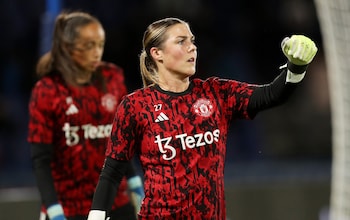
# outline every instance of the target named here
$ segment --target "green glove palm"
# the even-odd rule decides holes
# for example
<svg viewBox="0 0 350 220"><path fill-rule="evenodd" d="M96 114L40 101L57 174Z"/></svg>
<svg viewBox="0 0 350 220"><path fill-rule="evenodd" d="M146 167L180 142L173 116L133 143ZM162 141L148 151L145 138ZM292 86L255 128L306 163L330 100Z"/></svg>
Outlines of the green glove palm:
<svg viewBox="0 0 350 220"><path fill-rule="evenodd" d="M313 41L307 37L303 35L292 35L289 39L289 37L284 38L281 44L281 47L283 52L290 62L294 64L299 66L308 65L313 59L316 54L318 49Z"/></svg>

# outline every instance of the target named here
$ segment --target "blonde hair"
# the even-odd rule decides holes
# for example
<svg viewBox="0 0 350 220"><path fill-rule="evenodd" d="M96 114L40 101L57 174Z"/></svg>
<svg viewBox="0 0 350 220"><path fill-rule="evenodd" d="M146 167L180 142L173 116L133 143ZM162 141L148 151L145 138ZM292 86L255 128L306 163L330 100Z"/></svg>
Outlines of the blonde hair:
<svg viewBox="0 0 350 220"><path fill-rule="evenodd" d="M183 23L188 25L188 23L180 19L176 18L166 18L154 22L148 26L143 36L143 48L141 53L139 57L140 61L140 69L144 88L151 85L158 84L158 70L155 62L152 57L149 50L153 47L161 48L166 39L166 33L168 29L174 25L178 24Z"/></svg>
<svg viewBox="0 0 350 220"><path fill-rule="evenodd" d="M72 60L71 56L71 52L73 49L75 41L79 36L80 27L86 26L91 23L96 23L101 24L97 18L89 14L84 12L77 11L75 12L63 12L58 15L55 21L51 50L42 56L39 60L36 67L36 72L39 77L41 77L54 71L58 71L63 77L66 82L72 85L77 85L76 81L76 77L83 73L83 70Z"/></svg>

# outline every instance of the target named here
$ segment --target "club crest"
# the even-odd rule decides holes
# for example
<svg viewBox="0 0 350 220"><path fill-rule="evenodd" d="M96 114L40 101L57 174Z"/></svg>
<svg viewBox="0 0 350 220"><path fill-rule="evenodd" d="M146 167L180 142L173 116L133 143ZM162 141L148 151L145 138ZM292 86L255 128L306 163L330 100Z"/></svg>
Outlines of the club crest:
<svg viewBox="0 0 350 220"><path fill-rule="evenodd" d="M213 112L213 105L210 100L201 98L203 99L198 99L193 105L194 112L200 116L207 117L209 117Z"/></svg>
<svg viewBox="0 0 350 220"><path fill-rule="evenodd" d="M109 112L114 112L116 111L117 103L116 97L109 93L108 93L101 98L101 103L104 108Z"/></svg>

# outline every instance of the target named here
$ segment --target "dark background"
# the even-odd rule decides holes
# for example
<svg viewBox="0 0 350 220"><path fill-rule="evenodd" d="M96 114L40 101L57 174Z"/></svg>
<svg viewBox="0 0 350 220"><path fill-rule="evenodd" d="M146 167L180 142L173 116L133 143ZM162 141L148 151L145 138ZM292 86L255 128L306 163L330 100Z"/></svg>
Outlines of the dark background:
<svg viewBox="0 0 350 220"><path fill-rule="evenodd" d="M158 19L172 16L181 18L189 22L196 39L198 50L197 78L205 78L213 75L255 83L269 83L279 72L279 67L285 63L286 59L280 49L280 43L284 37L294 34L304 34L313 39L318 46L319 51L314 61L309 67L307 76L301 86L286 104L259 114L254 121L237 121L232 125L227 148L227 164L257 164L274 162L300 163L329 163L331 159L331 133L327 78L323 54L322 41L313 1L309 0L274 0L256 1L234 0L230 1L216 0L177 0L173 1L157 0L130 0L126 1L108 0L95 1L89 0L62 0L62 9L81 10L91 13L100 19L106 31L107 40L103 60L114 62L124 68L127 84L130 92L142 86L139 70L138 56L141 50L142 35L148 25ZM1 0L0 5L0 22L2 30L0 38L0 187L25 186L35 185L32 177L29 146L26 142L28 115L28 103L30 91L36 80L35 73L35 63L43 51L42 25L45 9L45 0ZM329 175L329 168L324 172ZM50 36L47 32L46 37Z"/></svg>
<svg viewBox="0 0 350 220"><path fill-rule="evenodd" d="M173 16L189 21L196 39L198 50L197 77L202 78L217 76L255 83L270 83L279 72L279 67L287 62L280 48L280 43L284 37L294 34L304 34L316 41L319 51L309 68L305 79L288 103L261 113L252 121L237 121L232 124L227 146L227 157L225 180L228 218L250 220L254 219L265 220L303 220L326 219L329 200L331 160L332 156L330 114L327 75L323 52L322 39L314 5L312 0L271 0L257 1L235 0L130 0L126 1L110 0L62 0L62 9L79 10L89 12L100 19L106 31L107 39L104 56L104 60L113 62L124 68L128 88L130 92L141 87L138 57L142 47L141 43L143 33L149 24L157 19ZM35 66L40 55L47 50L51 32L41 28L45 20L46 1L42 0L0 0L0 22L2 30L0 37L0 214L0 219L26 219L39 213L39 200L31 168L30 149L26 141L28 117L28 103L31 89L36 81Z"/></svg>

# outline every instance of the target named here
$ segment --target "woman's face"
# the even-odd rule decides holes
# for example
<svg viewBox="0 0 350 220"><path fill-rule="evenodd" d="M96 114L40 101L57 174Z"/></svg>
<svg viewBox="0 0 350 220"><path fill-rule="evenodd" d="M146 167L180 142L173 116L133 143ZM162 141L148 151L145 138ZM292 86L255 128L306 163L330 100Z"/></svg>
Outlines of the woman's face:
<svg viewBox="0 0 350 220"><path fill-rule="evenodd" d="M158 68L160 75L163 70L176 75L180 76L181 78L186 77L192 76L196 70L197 48L194 44L194 37L187 24L176 24L168 29L166 33L166 40L158 50L159 56L154 57L158 62Z"/></svg>
<svg viewBox="0 0 350 220"><path fill-rule="evenodd" d="M79 33L79 37L76 39L72 53L72 58L80 67L89 72L95 71L101 61L104 49L105 39L105 34L104 30L100 24L95 22L87 25L83 26L78 29Z"/></svg>

